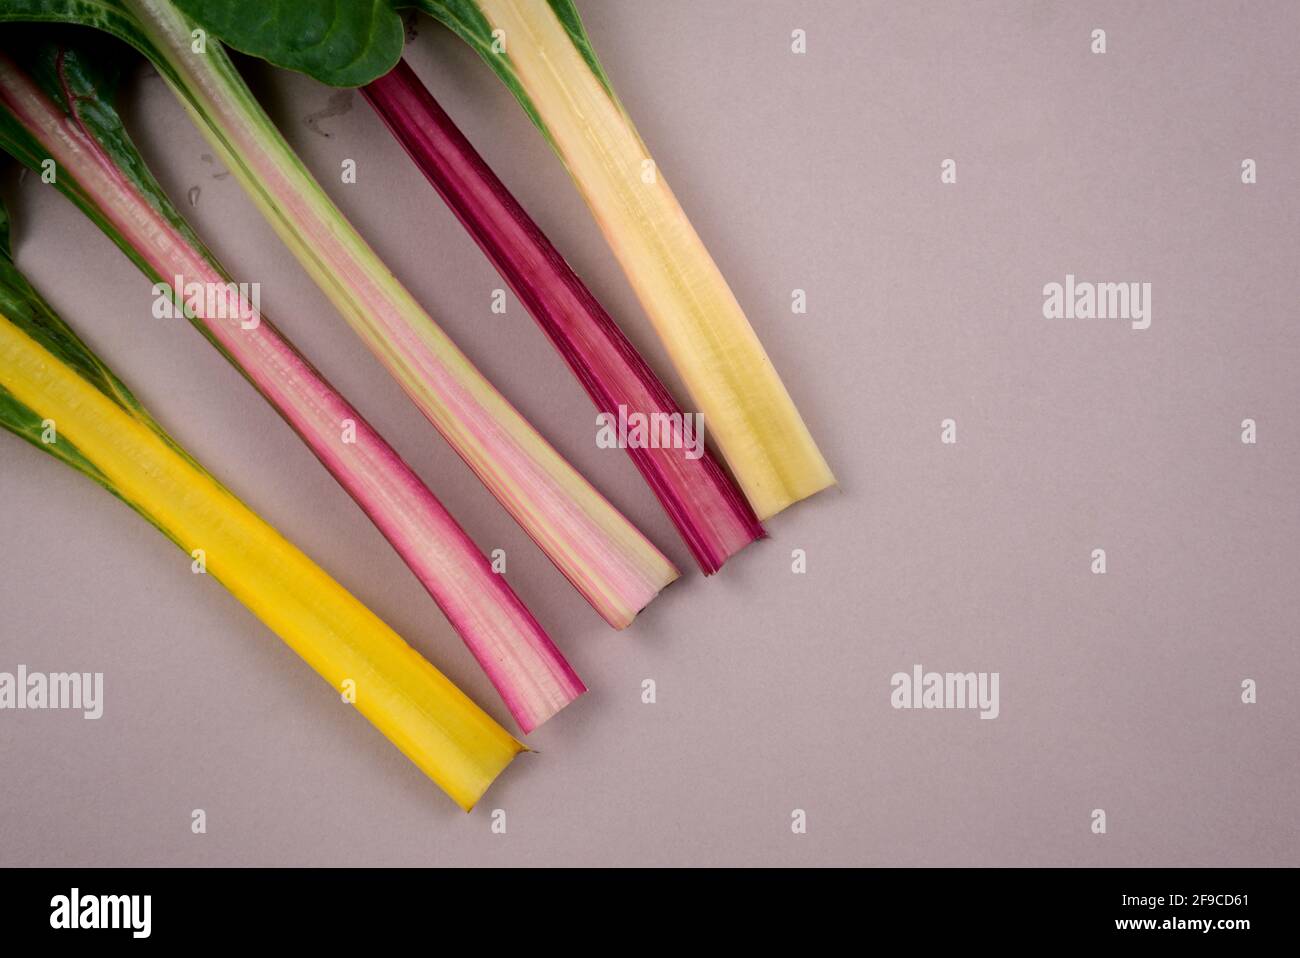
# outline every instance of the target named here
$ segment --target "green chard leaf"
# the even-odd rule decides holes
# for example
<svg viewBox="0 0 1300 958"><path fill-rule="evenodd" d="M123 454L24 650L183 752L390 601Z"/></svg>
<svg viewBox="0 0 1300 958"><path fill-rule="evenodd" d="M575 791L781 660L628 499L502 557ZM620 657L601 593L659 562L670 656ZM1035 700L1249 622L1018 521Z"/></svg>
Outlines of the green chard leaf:
<svg viewBox="0 0 1300 958"><path fill-rule="evenodd" d="M513 94L534 124L546 134L542 121L513 68L508 53L493 50L492 26L475 0L299 0L174 0L176 6L209 34L238 51L305 74L331 86L361 86L388 72L401 56L404 35L399 11L416 8L443 24L477 51ZM572 0L547 1L600 82L613 95L608 79L595 54Z"/></svg>
<svg viewBox="0 0 1300 958"><path fill-rule="evenodd" d="M173 0L175 7L210 34L235 50L311 76L326 85L341 87L361 86L388 72L400 57L405 37L400 11L417 8L445 25L474 48L512 92L535 125L547 132L506 54L493 51L492 27L475 0ZM172 81L177 78L121 0L5 0L0 7L0 22L57 22L88 26L111 33L143 53ZM613 89L586 32L573 0L546 0L594 74L613 98Z"/></svg>
<svg viewBox="0 0 1300 958"><path fill-rule="evenodd" d="M175 0L176 6L202 28L228 46L281 67L302 72L330 86L362 86L387 73L399 60L405 38L399 10L419 8L449 28L478 52L514 94L535 124L541 127L540 119L512 68L507 55L494 52L491 25L473 0L367 0L348 3L338 0ZM584 57L590 49L572 4L559 3L571 34L575 27L583 39Z"/></svg>
<svg viewBox="0 0 1300 958"><path fill-rule="evenodd" d="M0 22L65 24L88 27L111 34L134 48L153 62L159 71L171 82L180 81L152 42L142 30L139 23L121 0L4 0L0 5Z"/></svg>
<svg viewBox="0 0 1300 958"><path fill-rule="evenodd" d="M404 41L403 23L389 0L174 0L176 7L229 47L311 76L331 86L348 87L363 85L390 70L400 57Z"/></svg>

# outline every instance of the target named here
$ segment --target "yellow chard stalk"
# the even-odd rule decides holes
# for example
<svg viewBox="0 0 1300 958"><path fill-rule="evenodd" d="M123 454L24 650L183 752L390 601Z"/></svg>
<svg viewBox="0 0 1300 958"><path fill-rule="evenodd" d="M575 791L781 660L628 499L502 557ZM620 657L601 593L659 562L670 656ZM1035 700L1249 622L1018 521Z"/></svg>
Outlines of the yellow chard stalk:
<svg viewBox="0 0 1300 958"><path fill-rule="evenodd" d="M703 416L707 427L761 521L836 482L832 473L729 286L676 199L600 67L573 4L567 0L420 0L420 6L474 45L508 85L554 147L586 201Z"/></svg>
<svg viewBox="0 0 1300 958"><path fill-rule="evenodd" d="M469 810L523 746L328 574L221 485L167 436L125 387L40 298L7 257L7 221L0 211L0 425L92 477L155 525L189 554L202 548L207 570L336 689L354 688L356 708L463 808ZM44 424L53 422L57 439L47 443Z"/></svg>

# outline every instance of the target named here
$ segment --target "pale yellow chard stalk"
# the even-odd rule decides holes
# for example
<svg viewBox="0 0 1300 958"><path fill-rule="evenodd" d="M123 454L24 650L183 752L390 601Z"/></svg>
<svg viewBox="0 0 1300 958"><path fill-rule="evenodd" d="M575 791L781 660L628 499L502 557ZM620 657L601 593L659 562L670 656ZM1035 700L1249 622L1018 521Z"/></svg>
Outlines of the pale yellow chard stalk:
<svg viewBox="0 0 1300 958"><path fill-rule="evenodd" d="M836 482L775 369L727 283L669 187L597 61L573 3L561 0L421 0L417 4L470 42L505 81L554 147L585 199L694 400L704 414L705 427L721 451L761 521Z"/></svg>
<svg viewBox="0 0 1300 958"><path fill-rule="evenodd" d="M355 689L355 707L462 807L470 810L497 776L524 747L321 568L232 495L170 439L113 374L45 304L7 258L7 220L0 211L0 238L6 240L0 263L0 425L93 478L145 517L188 553L202 549L207 570L337 690Z"/></svg>
<svg viewBox="0 0 1300 958"><path fill-rule="evenodd" d="M482 375L395 278L318 185L259 106L220 45L194 26L169 0L7 0L0 8L0 20L31 20L82 24L100 28L131 43L152 61L205 136L300 262L364 341L468 465L570 581L611 625L622 629L679 573L671 562L574 469L537 432Z"/></svg>

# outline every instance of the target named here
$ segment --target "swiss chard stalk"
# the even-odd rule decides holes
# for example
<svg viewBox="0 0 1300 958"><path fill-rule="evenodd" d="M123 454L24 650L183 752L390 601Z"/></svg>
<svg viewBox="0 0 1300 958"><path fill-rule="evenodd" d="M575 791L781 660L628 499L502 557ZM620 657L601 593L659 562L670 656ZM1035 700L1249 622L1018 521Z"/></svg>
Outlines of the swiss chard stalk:
<svg viewBox="0 0 1300 958"><path fill-rule="evenodd" d="M34 169L50 158L56 163L54 183L99 225L151 278L172 290L175 299L194 307L183 312L271 403L380 529L434 598L495 685L521 728L528 733L586 689L530 612L424 483L374 429L248 301L170 203L132 144L111 102L111 77L75 50L42 42L23 57L31 73L0 52L0 146Z"/></svg>
<svg viewBox="0 0 1300 958"><path fill-rule="evenodd" d="M262 110L218 42L197 28L170 0L8 0L0 10L0 20L34 20L79 23L103 29L134 45L153 62L211 145L315 281L449 443L563 573L610 624L621 629L679 573L663 555L546 442L472 364L389 271L322 190Z"/></svg>
<svg viewBox="0 0 1300 958"><path fill-rule="evenodd" d="M365 97L500 272L577 376L602 414L602 429L631 422L634 433L621 439L706 575L717 571L728 557L764 533L747 502L704 445L703 430L682 412L660 380L577 275L402 59L393 70L363 88Z"/></svg>
<svg viewBox="0 0 1300 958"><path fill-rule="evenodd" d="M190 554L201 548L207 570L337 690L354 690L356 708L463 808L470 809L496 777L524 747L321 568L243 504L180 448L142 407L123 384L35 292L9 259L7 218L0 212L0 425L90 477L120 498Z"/></svg>

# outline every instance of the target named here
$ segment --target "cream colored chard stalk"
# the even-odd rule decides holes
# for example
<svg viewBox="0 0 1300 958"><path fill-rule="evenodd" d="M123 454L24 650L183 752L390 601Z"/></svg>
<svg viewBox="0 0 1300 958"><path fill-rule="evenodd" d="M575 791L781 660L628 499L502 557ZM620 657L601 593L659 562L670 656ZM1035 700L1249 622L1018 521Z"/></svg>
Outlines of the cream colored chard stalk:
<svg viewBox="0 0 1300 958"><path fill-rule="evenodd" d="M19 0L9 18L70 20L101 27L132 43L152 60L203 134L296 257L353 328L478 477L608 623L622 629L679 573L672 563L547 443L482 375L385 266L319 186L265 114L219 44L199 30L168 0L101 0L89 14L83 4Z"/></svg>
<svg viewBox="0 0 1300 958"><path fill-rule="evenodd" d="M564 0L419 0L419 6L471 43L503 79L553 146L585 199L694 400L703 413L707 427L761 521L836 481L746 316L619 101L592 48L573 3Z"/></svg>

